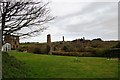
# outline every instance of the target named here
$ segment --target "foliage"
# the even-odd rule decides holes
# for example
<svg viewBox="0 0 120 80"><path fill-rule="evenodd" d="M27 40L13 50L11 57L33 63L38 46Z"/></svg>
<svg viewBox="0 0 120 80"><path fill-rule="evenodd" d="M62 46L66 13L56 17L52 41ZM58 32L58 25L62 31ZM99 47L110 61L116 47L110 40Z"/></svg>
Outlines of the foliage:
<svg viewBox="0 0 120 80"><path fill-rule="evenodd" d="M33 53L37 54L41 54L41 52L39 48L34 48L34 52Z"/></svg>
<svg viewBox="0 0 120 80"><path fill-rule="evenodd" d="M109 49L106 49L105 52L107 57L110 58L119 58L120 60L120 53L119 55L120 51L120 48L119 50L120 46L120 42L118 42L118 43Z"/></svg>
<svg viewBox="0 0 120 80"><path fill-rule="evenodd" d="M79 56L79 57L101 57L101 56L97 56L96 54L94 54L92 52L59 52L59 51L54 51L52 52L53 55L61 55L61 56ZM103 56L102 57L103 57Z"/></svg>
<svg viewBox="0 0 120 80"><path fill-rule="evenodd" d="M92 41L104 41L100 38L95 38L97 39L93 39Z"/></svg>
<svg viewBox="0 0 120 80"><path fill-rule="evenodd" d="M21 45L18 49L17 47L17 51L18 51L22 52L27 51L28 47L26 46L21 47Z"/></svg>
<svg viewBox="0 0 120 80"><path fill-rule="evenodd" d="M114 46L112 47L114 48L120 48L120 42L119 42Z"/></svg>
<svg viewBox="0 0 120 80"><path fill-rule="evenodd" d="M46 52L46 46L36 45L37 44L32 44L30 47L29 45L27 51L31 53L40 54L45 54Z"/></svg>
<svg viewBox="0 0 120 80"><path fill-rule="evenodd" d="M97 57L106 57L108 54L107 55L108 51L106 51L110 48L112 48L112 47L117 45L118 41L91 41L85 40L87 41L74 42L70 42L70 41L62 43L63 42L53 42L52 45L53 54L57 55L61 55L66 56L64 55L69 56L77 56L86 57L84 56L88 57L86 56ZM24 50L22 49L26 50L31 53L44 54L46 54L46 48L47 44L45 43L26 43L19 45L21 46L21 50Z"/></svg>
<svg viewBox="0 0 120 80"><path fill-rule="evenodd" d="M81 52L68 52L54 51L52 53L53 55L57 55L68 56L73 56L86 57L108 57L106 55L106 51L105 50L107 49L90 49L92 50Z"/></svg>
<svg viewBox="0 0 120 80"><path fill-rule="evenodd" d="M70 51L70 47L66 46L64 46L62 50L66 51L64 52L69 52Z"/></svg>

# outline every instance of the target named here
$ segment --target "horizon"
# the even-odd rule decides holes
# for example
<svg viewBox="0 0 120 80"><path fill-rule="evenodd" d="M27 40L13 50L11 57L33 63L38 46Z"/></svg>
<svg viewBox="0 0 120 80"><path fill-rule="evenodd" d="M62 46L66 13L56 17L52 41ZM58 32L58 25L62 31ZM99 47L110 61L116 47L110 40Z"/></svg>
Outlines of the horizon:
<svg viewBox="0 0 120 80"><path fill-rule="evenodd" d="M42 42L33 42L35 41L31 42L19 42L22 43L47 43L47 39L46 37L46 41ZM83 37L79 37L81 38L77 38L70 40L64 40L65 42L69 41L67 42L79 39L83 39ZM52 36L51 38L51 42L62 42L63 40L61 36L61 40L56 41L52 41ZM99 38L103 41L120 41L120 40L104 40L101 38ZM98 39L99 37L91 39L84 38L86 39L84 40L88 40L92 41L94 39ZM65 38L65 37L64 36L64 38Z"/></svg>

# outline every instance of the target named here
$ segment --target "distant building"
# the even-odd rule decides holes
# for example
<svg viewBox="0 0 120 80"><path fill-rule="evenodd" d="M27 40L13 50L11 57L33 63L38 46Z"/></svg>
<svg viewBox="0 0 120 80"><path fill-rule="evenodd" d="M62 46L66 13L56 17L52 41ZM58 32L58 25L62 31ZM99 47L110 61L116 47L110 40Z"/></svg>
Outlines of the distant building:
<svg viewBox="0 0 120 80"><path fill-rule="evenodd" d="M11 49L17 49L19 46L19 36L11 35L5 35L4 38L4 43L10 43L11 45Z"/></svg>
<svg viewBox="0 0 120 80"><path fill-rule="evenodd" d="M2 47L2 51L6 51L6 52L11 50L11 44L9 43L5 43Z"/></svg>

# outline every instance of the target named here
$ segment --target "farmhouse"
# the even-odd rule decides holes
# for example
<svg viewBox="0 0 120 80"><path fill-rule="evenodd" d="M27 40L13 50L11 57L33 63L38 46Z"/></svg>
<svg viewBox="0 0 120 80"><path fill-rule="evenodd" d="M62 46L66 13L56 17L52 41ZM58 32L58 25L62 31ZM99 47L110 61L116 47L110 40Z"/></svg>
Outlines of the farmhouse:
<svg viewBox="0 0 120 80"><path fill-rule="evenodd" d="M4 38L4 43L10 43L11 45L12 50L13 49L17 49L19 46L19 36L13 35L5 35Z"/></svg>

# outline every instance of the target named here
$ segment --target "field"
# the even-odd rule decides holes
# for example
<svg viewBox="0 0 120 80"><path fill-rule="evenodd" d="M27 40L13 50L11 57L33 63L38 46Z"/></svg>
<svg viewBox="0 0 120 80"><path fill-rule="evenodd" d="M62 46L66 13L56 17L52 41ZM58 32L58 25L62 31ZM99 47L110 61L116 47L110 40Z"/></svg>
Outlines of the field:
<svg viewBox="0 0 120 80"><path fill-rule="evenodd" d="M9 55L16 57L19 60L23 62L24 62L27 67L27 68L32 74L33 75L28 78L117 78L118 76L118 61L116 60L107 60L106 58L92 57L77 57L63 56L47 55L34 54L28 53L19 52L11 51L13 52L9 52Z"/></svg>

